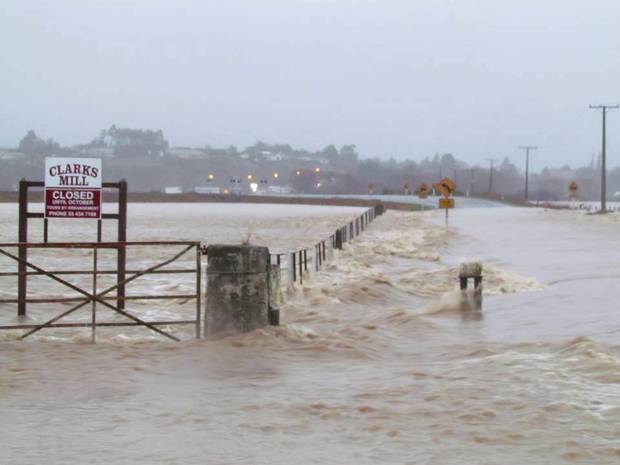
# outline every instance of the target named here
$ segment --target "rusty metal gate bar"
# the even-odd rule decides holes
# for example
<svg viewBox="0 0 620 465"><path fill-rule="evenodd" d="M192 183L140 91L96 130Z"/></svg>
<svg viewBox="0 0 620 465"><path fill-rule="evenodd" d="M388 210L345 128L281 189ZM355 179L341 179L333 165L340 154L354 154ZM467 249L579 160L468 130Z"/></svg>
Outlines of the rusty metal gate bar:
<svg viewBox="0 0 620 465"><path fill-rule="evenodd" d="M147 273L149 268L103 291L98 295L92 295L78 287L62 279L48 273L47 276L56 281L88 297L79 304L64 312L58 316L41 325L34 325L33 329L20 337L21 340L32 334L46 327L65 316L79 309L92 300L98 301L105 306L122 314L138 323L148 327L154 331L159 333L171 339L178 341L178 338L175 337L124 311L118 307L111 305L99 298L111 291L116 289L119 285L123 285ZM45 273L45 270L19 258L1 249L0 253L38 271ZM151 268L158 269L174 261L191 249L194 245L191 245L171 259L163 262Z"/></svg>
<svg viewBox="0 0 620 465"><path fill-rule="evenodd" d="M24 244L0 243L0 253L18 262L20 269L31 268L35 270L37 275L44 275L85 296L85 298L45 299L31 299L38 302L78 301L79 303L56 317L42 324L0 326L0 329L32 329L20 337L22 339L46 327L85 327L90 326L92 330L91 339L95 339L95 326L144 326L166 337L179 341L176 337L156 327L156 325L171 324L196 324L196 337L200 338L201 272L201 250L199 242L164 241L145 241L143 242L93 243L38 243ZM179 320L148 322L128 313L120 307L109 304L105 300L117 300L118 296L114 298L105 298L104 295L144 275L159 271L166 272L159 269L179 259L194 247L196 248L196 270L185 269L171 271L178 272L196 272L196 295L150 296L140 296L124 297L124 300L137 300L141 298L157 299L162 298L196 298L196 320ZM97 249L102 248L113 249L124 248L128 245L187 245L182 251L173 257L158 264L141 271L133 272L131 276L120 281L99 293L96 293L97 277ZM94 252L93 257L93 271L84 274L93 274L93 290L92 294L58 277L55 273L47 271L2 249L2 247L16 247L20 250L27 248L92 248ZM128 323L96 322L96 306L97 302L131 319L135 323ZM93 303L91 323L75 323L53 324L58 320L86 305L89 301ZM0 303L19 303L19 299L0 299ZM3 275L17 275L21 277L20 271L16 273L3 273Z"/></svg>

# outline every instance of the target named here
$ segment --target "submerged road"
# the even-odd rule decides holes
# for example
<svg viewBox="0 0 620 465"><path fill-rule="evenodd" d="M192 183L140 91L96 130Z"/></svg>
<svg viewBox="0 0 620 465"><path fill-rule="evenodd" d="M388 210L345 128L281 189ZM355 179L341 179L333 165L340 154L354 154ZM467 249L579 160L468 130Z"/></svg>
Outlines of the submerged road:
<svg viewBox="0 0 620 465"><path fill-rule="evenodd" d="M45 332L28 342L0 341L0 438L0 462L18 465L79 463L160 464L425 464L611 464L620 458L620 368L619 323L614 304L617 300L618 224L616 217L580 217L571 212L547 212L538 209L474 208L451 211L450 227L446 230L440 210L425 213L390 211L376 220L366 232L290 293L282 310L282 325L216 341L189 339L181 343L165 342L142 331L112 332L97 345L86 344L89 335L76 332ZM135 239L173 236L186 239L238 240L252 232L255 242L294 247L310 242L358 213L358 209L232 204L130 204L130 234ZM459 310L456 271L462 259L481 259L485 267L484 313L477 318L466 318ZM169 302L166 306L141 309L156 315L181 315L183 303ZM145 285L180 290L185 282L153 280ZM132 259L146 263L157 258L145 254ZM12 226L3 221L0 232L10 233ZM68 257L42 257L60 263Z"/></svg>

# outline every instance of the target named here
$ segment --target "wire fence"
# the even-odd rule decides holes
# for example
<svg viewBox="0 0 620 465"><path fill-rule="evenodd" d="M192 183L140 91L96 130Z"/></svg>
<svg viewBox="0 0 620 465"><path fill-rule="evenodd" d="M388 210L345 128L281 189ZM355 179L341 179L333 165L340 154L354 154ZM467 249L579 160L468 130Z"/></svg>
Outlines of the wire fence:
<svg viewBox="0 0 620 465"><path fill-rule="evenodd" d="M46 308L52 304L70 307L30 319L6 324L0 323L0 330L26 330L19 338L23 339L43 329L91 327L91 338L94 343L97 327L128 326L141 326L173 340L179 339L166 328L178 325L192 325L195 329L195 337L199 338L201 333L201 310L202 294L201 271L207 257L207 249L201 242L171 241L151 241L147 242L86 242L0 243L0 257L21 268L13 272L0 269L0 278L51 281L66 291L74 291L69 295L54 291L46 284L42 294L34 287L35 292L19 294L0 292L0 307L9 305L24 309L23 315L18 311L18 318L26 317L26 306L43 304ZM296 283L302 285L308 273L321 271L337 250L361 235L378 216L384 213L385 206L378 204L337 229L331 234L308 248L270 254L270 261L278 276L276 290L269 283L269 292L277 304L281 301L281 286L292 287ZM126 301L148 301L150 308L154 300L193 303L193 315L183 318L152 319L153 311L136 313L137 307L127 311L124 307ZM120 273L116 256L105 256L106 250L114 254L120 250L151 249L137 255L134 267L122 270L123 277L119 282L117 278ZM188 283L163 286L157 285L161 279L170 279L168 275L189 275ZM125 286L149 275L158 281L149 280L129 295L124 294ZM111 320L99 314L98 307L124 318L124 321ZM69 322L58 321L86 307L88 312ZM37 250L41 253L25 259L19 256L19 250ZM92 257L92 269L82 266L89 253ZM167 266L176 262L181 265L173 268ZM153 248L162 251L155 254ZM70 256L72 250L78 256ZM121 286L124 292L118 293Z"/></svg>
<svg viewBox="0 0 620 465"><path fill-rule="evenodd" d="M304 248L292 251L271 253L271 263L280 266L282 277L286 276L286 283L289 288L294 283L303 284L305 273L321 270L333 255L334 250L342 249L344 243L350 242L363 233L376 218L385 212L384 205L378 204L337 229L328 237L319 241L309 248Z"/></svg>

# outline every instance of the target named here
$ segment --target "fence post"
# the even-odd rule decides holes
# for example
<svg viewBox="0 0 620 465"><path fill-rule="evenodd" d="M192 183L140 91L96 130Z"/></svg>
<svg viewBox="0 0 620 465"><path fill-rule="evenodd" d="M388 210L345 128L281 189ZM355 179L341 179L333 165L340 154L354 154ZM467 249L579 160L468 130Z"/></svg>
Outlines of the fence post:
<svg viewBox="0 0 620 465"><path fill-rule="evenodd" d="M24 262L27 261L27 247L24 245L19 245L18 255L21 261L18 264L18 316L26 316L27 274L26 276L27 269ZM19 183L19 213L18 236L18 242L25 243L28 241L28 220L27 216L28 202L28 187L26 179L21 179Z"/></svg>
<svg viewBox="0 0 620 465"><path fill-rule="evenodd" d="M287 284L289 288L293 286L293 284L295 281L295 260L294 253L289 253L288 256L288 271Z"/></svg>
<svg viewBox="0 0 620 465"><path fill-rule="evenodd" d="M201 289L202 279L201 274L202 270L201 269L202 265L201 259L202 255L201 248L198 244L196 247L196 258L195 256L196 264L196 319L195 334L195 338L200 338L201 328L201 298L202 294Z"/></svg>
<svg viewBox="0 0 620 465"><path fill-rule="evenodd" d="M343 229L338 229L335 234L335 248L339 250L341 250L343 249L342 230Z"/></svg>
<svg viewBox="0 0 620 465"><path fill-rule="evenodd" d="M117 238L118 242L127 242L127 182L123 179L119 182L118 197L118 229ZM117 249L117 283L122 283L126 278L126 251L125 246L122 246ZM125 284L120 284L117 290L117 307L121 309L125 309Z"/></svg>
<svg viewBox="0 0 620 465"><path fill-rule="evenodd" d="M270 325L275 326L279 326L280 316L280 308L283 302L283 298L281 284L281 269L278 263L274 265L270 265L269 272L269 297L268 320Z"/></svg>
<svg viewBox="0 0 620 465"><path fill-rule="evenodd" d="M98 251L97 247L93 247L93 267L92 290L92 295L97 296L98 255ZM93 298L92 302L91 313L91 343L96 343L96 310L97 302Z"/></svg>

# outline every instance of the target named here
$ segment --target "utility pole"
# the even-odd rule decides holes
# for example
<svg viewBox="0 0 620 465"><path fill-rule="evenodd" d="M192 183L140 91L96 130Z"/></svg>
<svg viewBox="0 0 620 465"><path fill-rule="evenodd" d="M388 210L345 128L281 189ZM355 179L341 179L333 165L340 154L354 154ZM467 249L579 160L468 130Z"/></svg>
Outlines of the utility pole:
<svg viewBox="0 0 620 465"><path fill-rule="evenodd" d="M493 172L494 162L499 161L498 159L485 159L490 162L489 182L489 193L492 193L493 181Z"/></svg>
<svg viewBox="0 0 620 465"><path fill-rule="evenodd" d="M474 169L473 166L470 170L470 191L469 195L472 196L474 195L474 177L475 177L474 173Z"/></svg>
<svg viewBox="0 0 620 465"><path fill-rule="evenodd" d="M525 201L528 201L529 181L529 155L531 150L535 150L539 148L536 146L519 146L518 148L526 151L526 158L525 181L525 192L524 197Z"/></svg>
<svg viewBox="0 0 620 465"><path fill-rule="evenodd" d="M601 164L601 212L605 213L607 211L606 208L606 113L608 109L618 109L620 105L590 105L589 108L592 109L598 109L602 110L602 141Z"/></svg>

